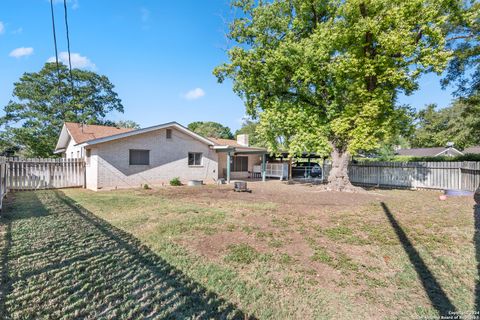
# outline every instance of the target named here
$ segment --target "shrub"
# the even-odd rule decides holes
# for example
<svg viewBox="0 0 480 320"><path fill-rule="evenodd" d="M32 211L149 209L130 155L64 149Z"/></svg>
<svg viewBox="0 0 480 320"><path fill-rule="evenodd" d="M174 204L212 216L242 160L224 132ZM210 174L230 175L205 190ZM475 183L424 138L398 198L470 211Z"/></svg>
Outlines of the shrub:
<svg viewBox="0 0 480 320"><path fill-rule="evenodd" d="M173 186L181 186L182 184L179 178L180 177L176 177L170 180L170 185Z"/></svg>
<svg viewBox="0 0 480 320"><path fill-rule="evenodd" d="M143 187L143 189L147 190L151 189L148 184L144 184Z"/></svg>

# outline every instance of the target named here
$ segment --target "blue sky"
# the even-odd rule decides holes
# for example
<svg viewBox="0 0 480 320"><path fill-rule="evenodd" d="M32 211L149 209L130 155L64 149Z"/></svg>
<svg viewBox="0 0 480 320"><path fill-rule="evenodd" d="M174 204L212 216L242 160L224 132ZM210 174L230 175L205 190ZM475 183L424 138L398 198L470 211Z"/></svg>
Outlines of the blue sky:
<svg viewBox="0 0 480 320"><path fill-rule="evenodd" d="M185 125L193 121L210 120L222 123L234 130L239 127L245 112L244 103L231 91L231 83L218 84L212 73L213 67L227 60L225 49L229 46L225 36L230 9L228 0L182 1L157 1L69 0L69 19L72 57L75 65L106 75L114 83L125 108L125 114L112 114L113 120L127 119L136 121L143 127L170 121L177 121ZM54 55L49 0L0 0L0 105L1 109L10 100L14 82L25 72L38 71L48 59ZM452 101L451 90L441 90L438 76L426 75L420 80L420 90L410 97L401 96L399 101L420 108L429 103L436 103L443 108ZM57 0L55 7L59 52L67 51L63 15L63 1Z"/></svg>

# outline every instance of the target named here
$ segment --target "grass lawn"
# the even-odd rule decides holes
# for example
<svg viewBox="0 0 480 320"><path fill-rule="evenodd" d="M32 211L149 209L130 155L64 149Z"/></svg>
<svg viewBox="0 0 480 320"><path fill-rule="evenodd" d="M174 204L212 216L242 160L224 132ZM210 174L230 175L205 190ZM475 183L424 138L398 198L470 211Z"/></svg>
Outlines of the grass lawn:
<svg viewBox="0 0 480 320"><path fill-rule="evenodd" d="M150 190L125 190L94 192L79 189L17 193L7 202L6 215L1 221L2 243L0 315L17 319L36 318L238 318L253 317L261 319L383 319L433 317L450 312L469 312L480 309L477 261L480 256L480 239L475 238L474 201L469 198L452 198L443 202L438 200L439 192L386 190L357 194L321 193L314 187L272 183L250 183L253 194L232 192L229 187L208 186L199 188L173 187Z"/></svg>

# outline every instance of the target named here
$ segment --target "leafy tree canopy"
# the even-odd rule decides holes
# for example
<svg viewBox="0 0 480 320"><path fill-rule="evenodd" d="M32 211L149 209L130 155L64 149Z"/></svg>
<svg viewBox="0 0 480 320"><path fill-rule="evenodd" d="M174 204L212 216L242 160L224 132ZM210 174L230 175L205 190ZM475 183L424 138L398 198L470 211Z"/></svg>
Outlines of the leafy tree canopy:
<svg viewBox="0 0 480 320"><path fill-rule="evenodd" d="M273 151L283 149L294 155L305 151L327 154L332 151L333 168L330 173L329 182L332 189L342 189L349 184L347 170L348 154L354 154L361 150L371 150L377 148L380 141L396 136L404 123L408 110L395 104L399 90L409 94L418 88L418 77L425 72L442 73L453 53L446 47L446 25L461 9L461 1L449 0L426 1L422 0L350 0L346 1L326 0L285 0L267 1L239 0L232 3L242 13L231 23L229 36L236 44L229 52L229 62L217 67L214 72L220 82L230 77L234 82L233 90L245 100L248 115L260 117L260 131Z"/></svg>
<svg viewBox="0 0 480 320"><path fill-rule="evenodd" d="M448 47L455 51L453 57L449 62L447 75L442 82L444 86L451 84L457 85L456 95L464 97L476 96L480 94L480 1L469 1L462 14L456 15L456 19L452 21L449 25L451 35L448 39Z"/></svg>
<svg viewBox="0 0 480 320"><path fill-rule="evenodd" d="M51 157L60 131L64 121L79 122L90 124L104 124L108 113L112 111L123 112L123 106L112 84L106 76L99 75L94 72L76 69L72 70L73 83L70 82L69 71L65 65L59 63L58 70L55 63L48 63L38 72L26 73L14 84L13 99L4 108L5 115L0 118L0 126L4 126L6 134L10 136L13 144L21 146L27 156L42 157Z"/></svg>
<svg viewBox="0 0 480 320"><path fill-rule="evenodd" d="M248 134L249 136L249 144L252 146L261 147L265 147L266 145L258 131L259 123L259 122L251 119L245 118L242 124L242 127L235 132L235 136L236 136L240 134Z"/></svg>
<svg viewBox="0 0 480 320"><path fill-rule="evenodd" d="M446 108L438 110L437 105L428 105L425 109L421 110L417 113L416 127L411 141L412 147L434 147L445 146L449 142L453 142L457 148L461 149L480 144L480 100L473 104L470 98L467 102L463 99L459 99L450 106Z"/></svg>
<svg viewBox="0 0 480 320"><path fill-rule="evenodd" d="M118 121L105 121L104 125L112 126L120 128L126 128L139 129L140 127L140 125L134 121L130 120L120 120Z"/></svg>
<svg viewBox="0 0 480 320"><path fill-rule="evenodd" d="M209 121L205 122L201 121L197 121L189 124L188 127L192 131L205 137L219 138L228 139L233 139L233 135L229 127L224 126L220 123Z"/></svg>

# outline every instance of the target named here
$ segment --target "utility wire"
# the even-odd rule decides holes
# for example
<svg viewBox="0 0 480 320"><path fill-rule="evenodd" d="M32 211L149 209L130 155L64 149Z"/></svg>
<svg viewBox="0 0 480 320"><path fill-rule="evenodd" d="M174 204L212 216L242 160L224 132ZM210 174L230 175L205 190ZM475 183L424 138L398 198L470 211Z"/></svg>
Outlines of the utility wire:
<svg viewBox="0 0 480 320"><path fill-rule="evenodd" d="M56 64L58 77L58 81L60 82L60 75L59 66L58 55L57 42L56 35L55 20L54 15L53 0L50 0L51 14L52 24L54 43Z"/></svg>
<svg viewBox="0 0 480 320"><path fill-rule="evenodd" d="M69 28L68 22L67 7L67 2L68 1L64 0L64 14L66 30L67 44L68 57L69 65L69 71L70 81L72 93L72 99L74 96L74 87L72 70L71 55L70 45Z"/></svg>

